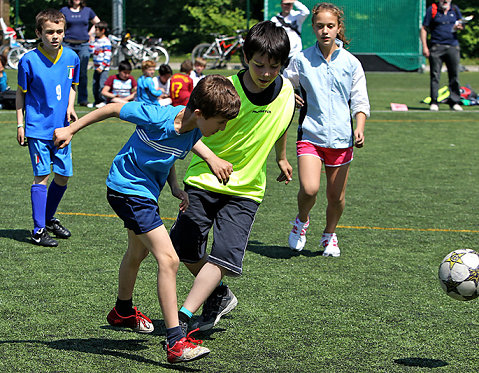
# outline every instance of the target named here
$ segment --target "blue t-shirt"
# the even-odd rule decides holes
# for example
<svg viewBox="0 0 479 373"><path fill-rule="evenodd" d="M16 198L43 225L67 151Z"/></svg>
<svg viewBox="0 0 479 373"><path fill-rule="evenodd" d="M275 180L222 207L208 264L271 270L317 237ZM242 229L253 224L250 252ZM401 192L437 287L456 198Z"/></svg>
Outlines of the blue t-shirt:
<svg viewBox="0 0 479 373"><path fill-rule="evenodd" d="M3 72L3 76L0 77L0 92L4 92L8 88L7 75L5 69Z"/></svg>
<svg viewBox="0 0 479 373"><path fill-rule="evenodd" d="M64 7L59 11L64 14L66 19L66 24L65 39L71 40L82 41L88 41L89 39L88 30L89 32L89 21L96 17L95 12L91 8L87 7L83 7L79 12L75 12L71 11L69 7Z"/></svg>
<svg viewBox="0 0 479 373"><path fill-rule="evenodd" d="M50 57L40 44L37 48L26 53L19 62L18 69L18 86L25 94L25 111L26 137L48 140L52 139L54 130L68 125L66 114L68 106L70 91L73 84L77 85L79 80L79 67L80 61L78 56L71 48L61 47L55 60Z"/></svg>
<svg viewBox="0 0 479 373"><path fill-rule="evenodd" d="M143 76L138 79L137 84L137 101L139 101L154 104L159 104L157 98L164 92L160 89L156 91L153 79L154 78Z"/></svg>
<svg viewBox="0 0 479 373"><path fill-rule="evenodd" d="M136 129L128 141L116 156L113 161L106 183L109 188L124 194L146 197L157 201L161 191L165 184L171 167L177 159L183 159L202 136L201 131L197 128L181 134L177 133L174 128L174 119L185 106L164 106L154 105L138 102L130 102L123 106L120 113L120 119L137 124Z"/></svg>
<svg viewBox="0 0 479 373"><path fill-rule="evenodd" d="M443 10L438 6L437 8L437 12L434 18L432 16L432 6L428 7L423 22L423 26L429 30L431 37L431 44L436 44L451 45L455 46L459 45L457 33L452 30L456 21L462 19L462 15L456 5L451 5L449 10L446 15Z"/></svg>

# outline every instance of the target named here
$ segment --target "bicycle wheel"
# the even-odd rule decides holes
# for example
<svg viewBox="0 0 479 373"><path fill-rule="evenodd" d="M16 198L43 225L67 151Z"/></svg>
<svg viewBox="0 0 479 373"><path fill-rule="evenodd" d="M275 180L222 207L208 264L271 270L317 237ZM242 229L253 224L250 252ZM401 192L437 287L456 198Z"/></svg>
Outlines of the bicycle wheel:
<svg viewBox="0 0 479 373"><path fill-rule="evenodd" d="M26 48L22 47L16 47L11 49L8 53L7 58L7 63L10 68L14 69L18 69L18 65L19 61L28 50Z"/></svg>
<svg viewBox="0 0 479 373"><path fill-rule="evenodd" d="M192 52L192 62L194 62L196 58L200 57L206 60L206 68L211 69L217 67L221 62L221 57L219 52L215 45L213 48L210 43L203 43L196 45Z"/></svg>
<svg viewBox="0 0 479 373"><path fill-rule="evenodd" d="M169 56L167 51L165 48L158 46L154 46L150 48L146 48L146 53L145 57L146 59L155 61L156 65L156 70L158 70L160 65L164 64L168 64L169 60Z"/></svg>

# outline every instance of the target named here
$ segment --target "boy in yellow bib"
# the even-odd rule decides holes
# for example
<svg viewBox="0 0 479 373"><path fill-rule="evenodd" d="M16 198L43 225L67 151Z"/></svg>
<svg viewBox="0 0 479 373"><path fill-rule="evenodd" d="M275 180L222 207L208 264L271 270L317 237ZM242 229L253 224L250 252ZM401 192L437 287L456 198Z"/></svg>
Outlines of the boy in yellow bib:
<svg viewBox="0 0 479 373"><path fill-rule="evenodd" d="M280 70L287 60L290 48L287 33L270 21L263 21L252 27L245 38L244 53L248 68L230 77L241 99L241 107L239 115L228 123L227 129L204 140L206 147L196 148L196 153L207 160L211 151L223 160L210 168L200 157L194 156L189 166L184 180L191 204L185 212L180 211L177 220L169 235L180 259L196 278L192 288L179 313L180 325L187 330L191 316L203 305L203 313L192 327L204 331L212 328L222 316L232 310L237 304L237 298L221 280L226 275L239 277L242 273L242 263L255 215L263 198L266 185L266 161L271 149L275 148L277 162L281 172L276 180L287 183L291 180L292 168L286 157L286 132L294 114L295 100L292 84L280 75ZM210 255L206 253L208 233L212 226L215 235ZM215 168L223 170L223 180L217 180Z"/></svg>

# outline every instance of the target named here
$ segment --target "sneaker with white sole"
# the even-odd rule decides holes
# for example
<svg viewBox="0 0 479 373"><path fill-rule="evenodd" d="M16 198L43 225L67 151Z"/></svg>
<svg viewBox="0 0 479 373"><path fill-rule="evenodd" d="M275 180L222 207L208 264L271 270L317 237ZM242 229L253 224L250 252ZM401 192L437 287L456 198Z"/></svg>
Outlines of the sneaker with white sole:
<svg viewBox="0 0 479 373"><path fill-rule="evenodd" d="M326 257L329 256L335 257L339 257L340 255L340 250L338 246L338 242L336 234L334 233L331 234L323 233L320 244L320 246L324 248L323 254L322 255Z"/></svg>
<svg viewBox="0 0 479 373"><path fill-rule="evenodd" d="M211 352L207 347L198 346L204 342L202 340L198 340L191 337L191 334L197 331L198 329L192 331L185 337L176 342L171 348L166 344L167 358L168 362L172 364L176 363L193 361L207 356Z"/></svg>
<svg viewBox="0 0 479 373"><path fill-rule="evenodd" d="M451 110L456 111L463 111L463 108L458 104L453 104L455 105L451 106Z"/></svg>
<svg viewBox="0 0 479 373"><path fill-rule="evenodd" d="M294 222L290 222L293 226L289 235L288 242L291 249L296 251L300 251L304 248L306 241L306 232L309 226L309 219L304 223L300 221L297 216Z"/></svg>
<svg viewBox="0 0 479 373"><path fill-rule="evenodd" d="M429 110L431 111L435 111L435 112L439 111L439 106L436 104L432 104L431 103L430 108Z"/></svg>
<svg viewBox="0 0 479 373"><path fill-rule="evenodd" d="M207 299L203 305L203 310L201 315L192 326L192 329L198 329L202 331L210 330L219 322L220 318L231 311L237 306L238 302L236 297L226 285L222 285L217 287Z"/></svg>
<svg viewBox="0 0 479 373"><path fill-rule="evenodd" d="M150 333L154 331L154 327L151 320L139 311L134 307L135 314L125 317L118 314L116 308L113 308L108 315L107 318L108 323L112 326L119 327L125 327L133 329L133 331L140 333Z"/></svg>

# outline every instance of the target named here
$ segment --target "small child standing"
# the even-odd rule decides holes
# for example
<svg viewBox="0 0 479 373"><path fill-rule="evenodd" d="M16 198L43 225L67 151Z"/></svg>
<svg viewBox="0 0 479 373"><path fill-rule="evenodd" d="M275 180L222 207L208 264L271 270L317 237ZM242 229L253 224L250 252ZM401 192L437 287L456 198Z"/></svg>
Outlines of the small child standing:
<svg viewBox="0 0 479 373"><path fill-rule="evenodd" d="M125 60L120 62L118 69L118 74L112 75L108 77L101 92L101 93L106 99L108 103L119 103L117 102L126 103L135 100L137 88L137 82L133 76L131 75L132 67L129 61Z"/></svg>
<svg viewBox="0 0 479 373"><path fill-rule="evenodd" d="M203 342L194 339L185 333L179 325L177 306L176 279L179 261L159 213L158 198L166 182L170 185L172 194L181 200L180 211L186 209L189 203L188 196L178 185L174 165L176 159L183 159L195 144L201 143L201 136L209 136L225 129L227 122L237 116L241 103L233 84L227 78L217 75L212 75L196 87L186 108L182 106L177 107L153 105L138 102L109 104L86 115L68 127L55 131L55 144L61 148L67 145L75 133L86 126L110 117L116 117L136 124L136 130L114 160L107 179L107 199L128 230L128 247L120 266L118 294L116 304L106 318L111 326L127 327L141 333L151 333L154 329L152 321L133 306L132 296L140 264L151 251L158 264L157 283L157 292L166 327L167 347L167 360L171 363L185 362L198 359L207 355L209 350L196 344ZM207 159L211 162L221 161L213 155Z"/></svg>
<svg viewBox="0 0 479 373"><path fill-rule="evenodd" d="M180 72L173 75L170 80L170 96L172 100L172 106L182 105L186 105L193 89L193 81L190 76L191 72L193 69L192 62L189 60L185 60L180 66Z"/></svg>
<svg viewBox="0 0 479 373"><path fill-rule="evenodd" d="M94 102L90 107L94 106L98 108L103 106L106 104L105 99L102 95L101 92L109 74L111 55L111 43L106 34L109 25L105 21L101 21L95 25L95 39L90 41L90 49L93 56L94 71L92 85L92 89L94 98Z"/></svg>
<svg viewBox="0 0 479 373"><path fill-rule="evenodd" d="M6 73L5 68L7 64L7 60L5 56L2 54L0 54L0 92L3 92L7 90L8 86L7 74Z"/></svg>
<svg viewBox="0 0 479 373"><path fill-rule="evenodd" d="M361 148L364 144L364 126L370 110L364 71L358 59L342 47L346 42L343 10L330 3L319 3L312 10L312 26L318 42L294 56L284 73L285 77L289 78L295 87L301 87L302 97L296 96L297 103L302 107L300 115L301 121L298 130L297 152L300 187L297 198L299 211L289 235L289 245L292 250L300 251L304 248L306 241L305 235L309 225L309 213L315 203L320 184L321 170L323 163L325 167L327 185L326 192L328 203L326 213L326 226L320 242L320 247L324 248L323 255L336 257L341 255L335 231L345 206L345 193L349 170L349 165L353 158L353 144ZM356 129L352 130L351 115L356 121Z"/></svg>
<svg viewBox="0 0 479 373"><path fill-rule="evenodd" d="M164 92L160 89L156 89L153 78L155 74L155 67L156 65L154 61L147 60L142 63L142 69L143 75L138 79L137 86L137 101L144 102L152 104L159 104L158 99Z"/></svg>
<svg viewBox="0 0 479 373"><path fill-rule="evenodd" d="M202 74L206 66L206 62L205 58L197 57L194 62L194 69L191 71L190 76L191 77L193 81L193 85L196 86L200 79L204 78L206 75Z"/></svg>
<svg viewBox="0 0 479 373"><path fill-rule="evenodd" d="M170 96L170 79L173 74L172 70L170 66L166 64L161 64L158 70L158 76L153 79L155 85L155 89L161 89L163 92L158 99L160 105L164 106L169 105L172 103Z"/></svg>
<svg viewBox="0 0 479 373"><path fill-rule="evenodd" d="M54 129L68 126L68 122L77 120L77 116L74 110L74 104L79 77L79 69L80 61L78 55L70 49L62 46L66 22L63 14L59 10L49 9L40 12L36 17L36 36L42 40L37 48L25 54L19 62L18 71L18 87L16 96L17 138L18 143L23 146L28 135L28 146L34 174L34 182L31 188L31 198L34 227L31 237L34 244L51 247L59 245L57 241L50 237L47 230L60 238L67 238L71 236L70 231L61 225L54 215L67 187L67 182L72 173L71 145L59 150L54 145L52 140ZM47 185L51 170L51 164L55 175L47 191Z"/></svg>

